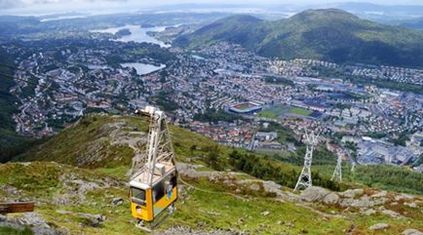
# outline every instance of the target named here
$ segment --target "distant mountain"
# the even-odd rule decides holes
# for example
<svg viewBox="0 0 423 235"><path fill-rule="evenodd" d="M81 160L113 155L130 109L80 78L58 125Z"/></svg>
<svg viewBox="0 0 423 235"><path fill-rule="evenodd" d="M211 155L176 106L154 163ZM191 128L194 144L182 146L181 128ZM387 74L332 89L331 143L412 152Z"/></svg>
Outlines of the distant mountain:
<svg viewBox="0 0 423 235"><path fill-rule="evenodd" d="M193 48L198 48L208 44L212 44L221 41L236 43L263 56L288 59L297 58L308 58L328 60L340 63L351 62L405 66L423 66L423 32L407 29L400 27L389 26L361 19L353 14L337 9L325 9L321 10L308 10L295 15L287 19L275 21L264 21L251 16L241 15L233 16L219 20L190 34L181 36L174 41L175 45Z"/></svg>
<svg viewBox="0 0 423 235"><path fill-rule="evenodd" d="M402 24L401 25L401 26L413 29L416 29L423 30L423 17L413 20L408 21Z"/></svg>

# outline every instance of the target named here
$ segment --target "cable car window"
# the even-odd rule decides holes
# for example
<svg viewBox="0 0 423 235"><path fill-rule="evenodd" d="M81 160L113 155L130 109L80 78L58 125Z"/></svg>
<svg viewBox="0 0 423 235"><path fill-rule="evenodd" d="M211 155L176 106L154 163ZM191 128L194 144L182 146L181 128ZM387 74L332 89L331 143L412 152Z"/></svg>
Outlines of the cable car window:
<svg viewBox="0 0 423 235"><path fill-rule="evenodd" d="M146 197L145 194L145 190L137 188L131 187L131 197L133 197L140 200L145 201Z"/></svg>
<svg viewBox="0 0 423 235"><path fill-rule="evenodd" d="M162 198L164 196L165 192L164 181L162 181L158 183L153 187L153 201L156 202Z"/></svg>

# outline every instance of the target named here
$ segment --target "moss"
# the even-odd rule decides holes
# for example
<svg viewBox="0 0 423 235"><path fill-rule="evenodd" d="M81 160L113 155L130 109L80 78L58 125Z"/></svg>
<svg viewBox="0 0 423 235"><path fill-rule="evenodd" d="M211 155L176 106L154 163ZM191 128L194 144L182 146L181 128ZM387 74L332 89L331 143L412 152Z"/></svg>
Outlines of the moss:
<svg viewBox="0 0 423 235"><path fill-rule="evenodd" d="M51 193L53 189L57 187L59 182L59 177L61 170L54 164L33 163L35 164L6 164L0 165L0 184L7 184L20 189L24 190L28 192L39 194L47 194Z"/></svg>
<svg viewBox="0 0 423 235"><path fill-rule="evenodd" d="M0 226L0 235L32 235L33 233L30 229L26 227L23 229L17 229L10 227L4 227Z"/></svg>

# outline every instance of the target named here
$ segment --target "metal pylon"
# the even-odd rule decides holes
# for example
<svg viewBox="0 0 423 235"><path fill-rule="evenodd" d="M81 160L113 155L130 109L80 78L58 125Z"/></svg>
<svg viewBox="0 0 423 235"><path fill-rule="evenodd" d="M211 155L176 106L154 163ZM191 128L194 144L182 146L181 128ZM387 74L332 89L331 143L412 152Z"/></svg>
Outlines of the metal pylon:
<svg viewBox="0 0 423 235"><path fill-rule="evenodd" d="M308 134L306 129L305 134L306 153L304 159L304 166L299 177L296 185L294 191L300 190L301 189L305 189L312 186L311 168L312 162L313 153L314 149L318 142L318 135L315 135L313 131L312 130L310 134Z"/></svg>
<svg viewBox="0 0 423 235"><path fill-rule="evenodd" d="M332 176L331 180L333 181L335 180L339 182L342 182L342 156L340 155L338 155L336 168L335 169Z"/></svg>

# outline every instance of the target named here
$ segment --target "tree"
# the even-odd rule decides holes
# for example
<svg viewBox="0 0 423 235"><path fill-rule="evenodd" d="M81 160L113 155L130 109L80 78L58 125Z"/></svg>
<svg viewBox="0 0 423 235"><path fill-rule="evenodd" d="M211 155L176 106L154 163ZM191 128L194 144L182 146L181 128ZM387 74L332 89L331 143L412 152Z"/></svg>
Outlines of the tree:
<svg viewBox="0 0 423 235"><path fill-rule="evenodd" d="M206 161L208 165L212 168L216 170L222 170L222 166L221 166L219 158L220 154L220 150L218 145L215 145L211 147L206 157Z"/></svg>

